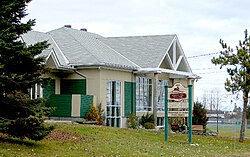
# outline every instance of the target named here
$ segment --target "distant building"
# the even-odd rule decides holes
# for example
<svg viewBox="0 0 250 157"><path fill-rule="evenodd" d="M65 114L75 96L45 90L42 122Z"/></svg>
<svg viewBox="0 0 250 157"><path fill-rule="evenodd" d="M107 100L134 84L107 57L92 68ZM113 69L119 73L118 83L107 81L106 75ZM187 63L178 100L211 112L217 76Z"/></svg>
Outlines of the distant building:
<svg viewBox="0 0 250 157"><path fill-rule="evenodd" d="M213 110L214 111L207 110L208 125L209 124L213 124L217 123L217 117L218 119L218 123L224 123L225 116L225 112L224 111L220 111L219 109L219 111Z"/></svg>

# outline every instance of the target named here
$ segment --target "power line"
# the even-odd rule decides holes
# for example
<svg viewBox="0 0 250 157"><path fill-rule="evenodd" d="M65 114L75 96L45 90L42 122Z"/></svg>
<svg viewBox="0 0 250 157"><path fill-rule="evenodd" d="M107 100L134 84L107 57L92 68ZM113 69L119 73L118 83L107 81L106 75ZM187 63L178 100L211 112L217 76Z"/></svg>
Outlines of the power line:
<svg viewBox="0 0 250 157"><path fill-rule="evenodd" d="M225 52L229 50L224 50L220 52L211 53L207 53L205 54L190 56L185 58L194 58L207 56L219 54L222 52ZM236 51L236 52L239 50L235 49L230 49L232 50L228 51L232 53Z"/></svg>
<svg viewBox="0 0 250 157"><path fill-rule="evenodd" d="M218 69L218 66L217 68L215 67L213 68L203 68L191 69L194 70L205 70Z"/></svg>
<svg viewBox="0 0 250 157"><path fill-rule="evenodd" d="M223 73L227 71L212 71L214 72L210 72L198 73L194 73L197 74L205 74L218 73Z"/></svg>
<svg viewBox="0 0 250 157"><path fill-rule="evenodd" d="M194 58L207 56L219 54L221 52L216 52L214 53L210 53L198 55L186 57L189 58Z"/></svg>

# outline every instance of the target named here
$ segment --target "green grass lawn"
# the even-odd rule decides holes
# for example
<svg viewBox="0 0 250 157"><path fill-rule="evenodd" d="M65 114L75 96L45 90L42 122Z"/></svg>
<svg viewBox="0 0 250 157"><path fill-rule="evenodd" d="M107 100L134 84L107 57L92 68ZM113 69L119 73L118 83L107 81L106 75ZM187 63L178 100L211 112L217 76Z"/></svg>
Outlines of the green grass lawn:
<svg viewBox="0 0 250 157"><path fill-rule="evenodd" d="M62 124L55 124L56 129L45 139L41 141L35 142L27 140L23 141L13 138L0 137L0 156L21 156L28 157L26 156L57 157L66 157L70 156L74 157L81 156L152 156L208 156L250 156L250 139L248 139L243 143L239 143L237 138L236 145L236 150L234 150L234 139L232 138L209 137L197 135L193 135L193 142L196 146L188 144L188 135L178 134L170 134L168 143L164 141L164 133L150 130L137 130L116 128L90 125Z"/></svg>

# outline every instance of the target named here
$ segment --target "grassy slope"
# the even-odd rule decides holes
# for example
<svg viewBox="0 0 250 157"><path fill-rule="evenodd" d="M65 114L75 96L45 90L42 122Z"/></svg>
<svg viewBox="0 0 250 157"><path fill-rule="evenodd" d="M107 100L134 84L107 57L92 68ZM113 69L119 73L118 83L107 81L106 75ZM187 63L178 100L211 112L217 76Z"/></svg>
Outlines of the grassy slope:
<svg viewBox="0 0 250 157"><path fill-rule="evenodd" d="M43 140L38 142L26 141L21 141L13 138L9 139L0 138L0 156L42 156L47 157L58 156L62 157L67 156L240 156L250 156L250 139L248 139L243 143L236 143L236 151L234 151L234 139L230 138L220 138L200 136L193 136L193 143L198 144L198 146L192 146L187 143L187 135L175 134L170 134L169 141L167 144L164 140L164 134L160 132L141 130L122 129L109 127L80 125L60 124L56 124L56 129L50 136Z"/></svg>

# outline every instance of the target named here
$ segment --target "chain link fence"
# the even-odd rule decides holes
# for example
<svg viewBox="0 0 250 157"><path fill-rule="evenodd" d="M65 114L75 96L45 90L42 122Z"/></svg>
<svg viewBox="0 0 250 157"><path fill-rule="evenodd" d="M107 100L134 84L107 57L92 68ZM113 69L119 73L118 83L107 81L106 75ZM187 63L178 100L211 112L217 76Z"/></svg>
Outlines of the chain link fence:
<svg viewBox="0 0 250 157"><path fill-rule="evenodd" d="M241 119L233 118L229 118L225 119L218 119L218 123L217 124L217 119L210 120L207 125L207 131L211 131L217 133L219 137L226 137L239 138L240 134L240 130L242 121ZM250 120L249 118L246 122L245 129L245 136L246 138L250 138Z"/></svg>

